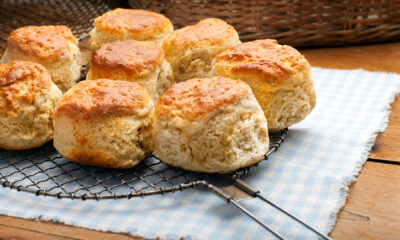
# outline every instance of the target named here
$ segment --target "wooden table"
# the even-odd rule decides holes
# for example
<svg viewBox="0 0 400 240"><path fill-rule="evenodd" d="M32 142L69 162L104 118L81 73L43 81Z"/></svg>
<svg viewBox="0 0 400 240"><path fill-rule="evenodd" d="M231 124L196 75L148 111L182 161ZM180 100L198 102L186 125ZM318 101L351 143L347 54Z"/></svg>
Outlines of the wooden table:
<svg viewBox="0 0 400 240"><path fill-rule="evenodd" d="M335 239L400 239L400 96L392 105L392 111L388 128L384 133L379 134L368 160L364 166L357 182L351 186L348 198L345 207L339 212L336 226L330 235ZM315 49L302 51L312 65L327 68L353 69L362 68L373 71L384 71L400 73L400 43L384 44L343 48ZM135 239L125 234L107 233L95 231L48 222L28 220L5 216L0 216L0 239L116 239Z"/></svg>

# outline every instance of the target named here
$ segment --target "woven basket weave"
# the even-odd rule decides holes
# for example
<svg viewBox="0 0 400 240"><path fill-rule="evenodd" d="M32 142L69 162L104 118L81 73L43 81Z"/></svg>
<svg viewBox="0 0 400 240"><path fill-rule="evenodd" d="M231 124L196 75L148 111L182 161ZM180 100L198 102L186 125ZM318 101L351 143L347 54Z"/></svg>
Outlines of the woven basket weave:
<svg viewBox="0 0 400 240"><path fill-rule="evenodd" d="M129 0L131 7L151 10L165 14L174 24L176 28L195 23L199 20L208 17L217 17L225 20L236 28L243 41L265 38L275 38L281 43L289 44L298 47L319 46L348 45L390 41L400 39L400 0L389 1L385 0L349 0L345 1L299 0L294 1L288 0L274 0L268 1L254 0L138 0Z"/></svg>

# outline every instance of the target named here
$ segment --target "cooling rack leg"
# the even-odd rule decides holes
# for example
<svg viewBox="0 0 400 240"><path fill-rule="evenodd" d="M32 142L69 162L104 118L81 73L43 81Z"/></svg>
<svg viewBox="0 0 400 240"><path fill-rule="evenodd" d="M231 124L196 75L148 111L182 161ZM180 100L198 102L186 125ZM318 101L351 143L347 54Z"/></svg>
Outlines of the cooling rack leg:
<svg viewBox="0 0 400 240"><path fill-rule="evenodd" d="M258 193L257 192L256 197L257 197L270 205L274 207L280 211L284 213L299 223L316 234L320 237L327 240L331 240L331 238L325 235L313 228L309 225L299 219L292 214L286 211L279 206L268 200Z"/></svg>
<svg viewBox="0 0 400 240"><path fill-rule="evenodd" d="M331 240L331 238L323 234L304 222L292 214L282 208L276 204L270 201L261 195L259 191L251 187L241 180L239 179L234 179L235 184L238 188L242 190L251 196L256 197L260 199L266 203L272 206L285 214L305 227L316 234L323 239L330 240Z"/></svg>
<svg viewBox="0 0 400 240"><path fill-rule="evenodd" d="M285 238L278 233L272 229L267 225L260 220L260 219L255 216L249 211L237 202L235 200L231 199L228 201L231 203L240 210L255 221L270 232L276 237L279 239L284 240Z"/></svg>
<svg viewBox="0 0 400 240"><path fill-rule="evenodd" d="M241 211L251 218L263 227L263 228L267 230L279 239L284 240L285 238L278 233L272 229L258 218L254 215L248 210L233 199L233 197L227 194L217 187L211 184L206 184L206 187L210 189L211 190L220 197L222 198L236 207Z"/></svg>

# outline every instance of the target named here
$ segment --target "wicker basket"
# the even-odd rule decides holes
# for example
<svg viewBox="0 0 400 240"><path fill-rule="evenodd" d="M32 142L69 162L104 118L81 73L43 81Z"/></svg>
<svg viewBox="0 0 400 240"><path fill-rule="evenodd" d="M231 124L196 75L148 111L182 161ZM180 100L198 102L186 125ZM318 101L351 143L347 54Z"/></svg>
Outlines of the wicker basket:
<svg viewBox="0 0 400 240"><path fill-rule="evenodd" d="M146 0L129 0L130 6L134 8L148 9L165 14L174 24L176 28L195 23L199 20L208 17L217 17L225 20L234 26L239 33L242 41L266 38L274 38L283 43L299 47L343 45L348 45L390 41L400 39L400 0L349 0L345 1L299 0L274 0L268 1L254 0Z"/></svg>

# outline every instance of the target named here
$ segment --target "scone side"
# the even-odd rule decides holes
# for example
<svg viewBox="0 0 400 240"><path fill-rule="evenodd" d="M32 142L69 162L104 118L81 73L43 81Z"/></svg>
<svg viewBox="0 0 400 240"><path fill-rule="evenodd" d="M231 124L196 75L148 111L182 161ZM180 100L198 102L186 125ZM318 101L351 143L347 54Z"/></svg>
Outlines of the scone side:
<svg viewBox="0 0 400 240"><path fill-rule="evenodd" d="M198 172L211 172L226 173L231 172L239 168L251 165L261 160L267 151L269 146L269 142L267 124L265 117L260 107L249 89L249 93L239 98L234 103L228 103L223 106L208 113L201 118L194 121L190 121L178 117L170 118L163 116L158 116L154 123L153 133L154 139L154 144L153 149L156 156L169 165L183 168L187 170ZM245 146L250 143L254 144L251 146ZM256 130L257 134L252 135ZM259 134L259 138L254 136Z"/></svg>

